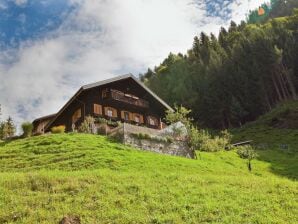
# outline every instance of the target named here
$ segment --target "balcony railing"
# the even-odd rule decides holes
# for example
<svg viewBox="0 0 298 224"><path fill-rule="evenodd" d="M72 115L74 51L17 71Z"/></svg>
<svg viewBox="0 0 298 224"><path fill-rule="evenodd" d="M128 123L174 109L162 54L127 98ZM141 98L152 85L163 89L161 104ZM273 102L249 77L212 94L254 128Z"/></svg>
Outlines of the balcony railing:
<svg viewBox="0 0 298 224"><path fill-rule="evenodd" d="M149 102L145 100L139 98L133 95L127 94L126 94L120 91L112 89L110 89L108 93L110 94L108 94L112 99L123 102L140 107L147 108L149 107Z"/></svg>

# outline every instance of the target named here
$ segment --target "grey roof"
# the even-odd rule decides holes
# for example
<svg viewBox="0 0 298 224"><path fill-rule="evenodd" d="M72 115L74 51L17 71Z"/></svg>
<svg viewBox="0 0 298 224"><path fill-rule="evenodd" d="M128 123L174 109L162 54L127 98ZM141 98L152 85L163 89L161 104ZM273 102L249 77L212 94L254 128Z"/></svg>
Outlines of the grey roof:
<svg viewBox="0 0 298 224"><path fill-rule="evenodd" d="M134 76L131 74L125 74L127 75L123 75L112 78L97 82L89 84L82 86L70 100L61 108L52 121L50 121L46 127L47 129L56 119L66 108L75 98L78 95L83 91L86 90L96 87L98 87L107 84L122 80L130 78L132 79L149 93L157 100L166 108L169 110L174 111L172 108L159 97L154 93L147 87Z"/></svg>
<svg viewBox="0 0 298 224"><path fill-rule="evenodd" d="M45 120L53 117L57 115L55 114L52 114L48 115L37 118L35 120L34 119L32 123L36 122L40 120Z"/></svg>

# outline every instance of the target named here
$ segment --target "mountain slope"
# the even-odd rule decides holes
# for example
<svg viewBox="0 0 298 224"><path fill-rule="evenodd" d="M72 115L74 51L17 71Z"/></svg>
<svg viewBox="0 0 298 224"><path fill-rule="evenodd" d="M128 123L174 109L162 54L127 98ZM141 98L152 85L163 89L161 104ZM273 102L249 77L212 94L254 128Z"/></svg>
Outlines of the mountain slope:
<svg viewBox="0 0 298 224"><path fill-rule="evenodd" d="M283 145L288 145L288 147L297 152L298 150L298 101L290 101L279 105L270 112L258 118L256 121L248 123L241 128L235 129L231 131L234 133L234 141L240 141L249 139L253 140L255 144L260 145L264 145L270 148L279 148Z"/></svg>
<svg viewBox="0 0 298 224"><path fill-rule="evenodd" d="M76 134L63 134L59 135L41 136L5 143L0 143L0 223L57 223L64 215L78 215L83 223L294 223L298 221L297 186L293 170L283 174L273 172L271 163L260 160L253 161L253 171L249 173L246 167L246 161L240 159L234 151L213 153L200 153L199 160L193 160L156 154L137 150L110 141L104 137L92 135ZM291 155L277 151L271 155L273 160L284 159L290 162L294 162ZM290 173L294 179L288 179Z"/></svg>

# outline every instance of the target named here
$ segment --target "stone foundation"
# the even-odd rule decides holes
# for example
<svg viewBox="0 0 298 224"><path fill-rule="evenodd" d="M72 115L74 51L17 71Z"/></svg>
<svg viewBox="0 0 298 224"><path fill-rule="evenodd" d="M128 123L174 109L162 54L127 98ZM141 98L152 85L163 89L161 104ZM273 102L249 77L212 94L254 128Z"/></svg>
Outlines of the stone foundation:
<svg viewBox="0 0 298 224"><path fill-rule="evenodd" d="M110 136L116 138L125 144L144 150L150 151L158 153L184 157L189 158L194 158L194 153L189 147L186 141L176 140L167 141L163 133L162 139L158 130L146 128L147 127L141 127L128 124L123 124L122 126L117 128L109 134ZM141 138L136 136L141 133L146 134L149 138Z"/></svg>

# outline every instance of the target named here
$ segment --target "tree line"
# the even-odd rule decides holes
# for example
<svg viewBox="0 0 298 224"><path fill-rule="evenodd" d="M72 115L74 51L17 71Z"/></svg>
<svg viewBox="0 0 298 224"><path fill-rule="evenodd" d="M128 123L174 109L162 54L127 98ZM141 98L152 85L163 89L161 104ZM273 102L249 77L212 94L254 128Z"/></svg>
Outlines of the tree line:
<svg viewBox="0 0 298 224"><path fill-rule="evenodd" d="M191 115L200 126L219 129L224 129L241 125L248 121L254 120L259 116L269 111L280 102L297 99L298 77L298 12L296 8L290 16L271 19L264 23L250 23L242 21L239 25L232 21L228 29L221 28L218 36L202 33L194 38L193 45L186 54L170 54L160 65L148 70L145 74L140 74L141 80L161 97L171 105L182 105L193 110Z"/></svg>

